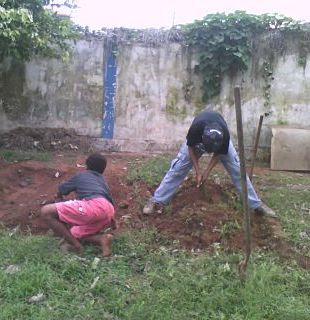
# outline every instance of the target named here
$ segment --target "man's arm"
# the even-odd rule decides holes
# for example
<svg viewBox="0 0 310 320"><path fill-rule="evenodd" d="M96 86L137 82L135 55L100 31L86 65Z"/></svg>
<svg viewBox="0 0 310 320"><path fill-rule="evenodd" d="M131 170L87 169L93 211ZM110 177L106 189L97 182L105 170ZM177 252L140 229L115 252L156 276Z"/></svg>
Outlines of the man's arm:
<svg viewBox="0 0 310 320"><path fill-rule="evenodd" d="M203 174L202 181L201 183L205 182L208 178L209 175L211 171L216 165L219 161L219 155L217 154L213 154L213 155L206 169Z"/></svg>
<svg viewBox="0 0 310 320"><path fill-rule="evenodd" d="M196 172L196 176L197 188L201 185L202 181L202 177L199 166L198 159L198 158L195 152L195 148L190 146L188 146L189 154L194 167Z"/></svg>

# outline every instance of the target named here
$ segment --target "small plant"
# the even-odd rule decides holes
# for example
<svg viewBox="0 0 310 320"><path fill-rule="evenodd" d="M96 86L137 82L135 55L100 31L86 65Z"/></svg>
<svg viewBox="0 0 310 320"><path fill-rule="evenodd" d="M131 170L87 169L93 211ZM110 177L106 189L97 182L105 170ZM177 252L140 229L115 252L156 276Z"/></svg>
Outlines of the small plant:
<svg viewBox="0 0 310 320"><path fill-rule="evenodd" d="M203 222L205 213L203 212L190 207L186 207L182 209L179 214L183 222L186 226L191 228L198 227L200 228L203 227Z"/></svg>
<svg viewBox="0 0 310 320"><path fill-rule="evenodd" d="M236 231L241 229L241 227L238 221L223 221L220 226L219 229L219 233L220 231L221 238L226 238L233 234Z"/></svg>

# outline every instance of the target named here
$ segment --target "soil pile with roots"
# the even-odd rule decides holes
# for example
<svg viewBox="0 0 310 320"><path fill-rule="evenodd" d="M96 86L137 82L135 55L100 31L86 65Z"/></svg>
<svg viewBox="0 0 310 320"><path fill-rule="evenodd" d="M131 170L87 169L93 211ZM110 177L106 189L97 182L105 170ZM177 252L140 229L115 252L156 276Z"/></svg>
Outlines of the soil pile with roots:
<svg viewBox="0 0 310 320"><path fill-rule="evenodd" d="M0 148L14 150L19 150L28 151L30 150L47 151L61 150L88 151L92 148L90 138L83 136L78 136L74 129L54 128L38 128L20 127L0 135Z"/></svg>

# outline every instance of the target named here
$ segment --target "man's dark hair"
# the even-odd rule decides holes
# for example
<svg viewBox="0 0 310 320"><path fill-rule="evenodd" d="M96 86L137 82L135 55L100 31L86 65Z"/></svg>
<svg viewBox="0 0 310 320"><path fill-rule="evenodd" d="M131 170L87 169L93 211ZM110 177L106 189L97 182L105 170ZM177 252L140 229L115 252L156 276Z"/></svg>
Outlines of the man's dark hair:
<svg viewBox="0 0 310 320"><path fill-rule="evenodd" d="M96 171L97 172L101 174L103 173L106 167L107 163L107 162L106 158L102 155L98 153L93 153L95 154L91 154L86 160L86 165L88 170Z"/></svg>

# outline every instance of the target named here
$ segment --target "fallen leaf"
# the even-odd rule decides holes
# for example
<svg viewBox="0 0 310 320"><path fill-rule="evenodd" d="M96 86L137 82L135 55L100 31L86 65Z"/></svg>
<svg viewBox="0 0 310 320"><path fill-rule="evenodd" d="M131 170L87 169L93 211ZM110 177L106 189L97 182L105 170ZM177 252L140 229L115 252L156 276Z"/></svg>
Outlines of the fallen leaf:
<svg viewBox="0 0 310 320"><path fill-rule="evenodd" d="M42 293L40 293L36 295L29 298L28 301L30 303L37 303L45 299L45 295Z"/></svg>
<svg viewBox="0 0 310 320"><path fill-rule="evenodd" d="M20 271L20 267L17 265L10 265L6 268L5 272L9 274L13 274Z"/></svg>
<svg viewBox="0 0 310 320"><path fill-rule="evenodd" d="M91 289L93 289L96 285L99 280L99 276L95 278L90 288Z"/></svg>
<svg viewBox="0 0 310 320"><path fill-rule="evenodd" d="M69 143L70 144L68 144L71 149L79 150L78 149L78 147Z"/></svg>
<svg viewBox="0 0 310 320"><path fill-rule="evenodd" d="M92 267L91 265L92 269L97 269L98 265L98 264L100 261L101 260L97 257L95 257L92 263Z"/></svg>
<svg viewBox="0 0 310 320"><path fill-rule="evenodd" d="M16 227L12 229L12 230L9 234L10 238L11 237L15 234L20 230L20 225L17 225Z"/></svg>

